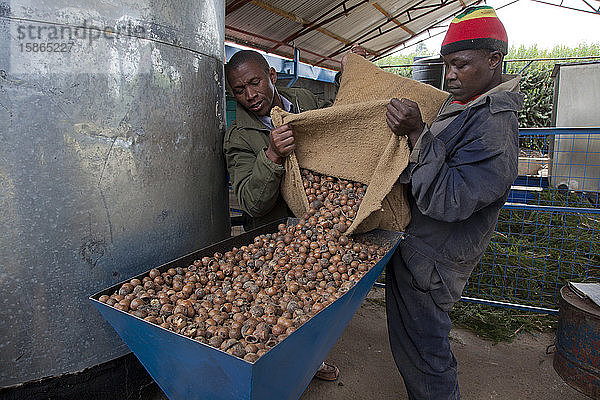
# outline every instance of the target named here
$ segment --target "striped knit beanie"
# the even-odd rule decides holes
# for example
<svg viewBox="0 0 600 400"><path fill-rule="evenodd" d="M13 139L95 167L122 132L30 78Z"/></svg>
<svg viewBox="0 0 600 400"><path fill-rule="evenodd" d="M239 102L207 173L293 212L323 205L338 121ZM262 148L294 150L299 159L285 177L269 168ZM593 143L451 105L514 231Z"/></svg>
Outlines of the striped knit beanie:
<svg viewBox="0 0 600 400"><path fill-rule="evenodd" d="M452 20L441 46L441 54L445 55L459 51L477 49L485 49L496 50L506 55L508 51L508 43L507 34L503 25L497 16L494 9L489 6L475 6L466 9Z"/></svg>

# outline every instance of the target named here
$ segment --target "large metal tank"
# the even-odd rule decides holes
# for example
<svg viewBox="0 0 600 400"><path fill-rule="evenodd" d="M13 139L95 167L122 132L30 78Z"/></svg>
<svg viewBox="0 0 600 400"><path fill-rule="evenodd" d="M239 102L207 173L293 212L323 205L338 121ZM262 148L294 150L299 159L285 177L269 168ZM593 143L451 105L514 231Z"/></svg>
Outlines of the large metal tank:
<svg viewBox="0 0 600 400"><path fill-rule="evenodd" d="M0 214L0 388L81 370L113 360L130 351L87 299L92 293L228 236L229 222L225 172L221 144L225 126L223 71L224 49L224 2L213 0L178 2L163 0L47 1L31 0L0 1Z"/></svg>

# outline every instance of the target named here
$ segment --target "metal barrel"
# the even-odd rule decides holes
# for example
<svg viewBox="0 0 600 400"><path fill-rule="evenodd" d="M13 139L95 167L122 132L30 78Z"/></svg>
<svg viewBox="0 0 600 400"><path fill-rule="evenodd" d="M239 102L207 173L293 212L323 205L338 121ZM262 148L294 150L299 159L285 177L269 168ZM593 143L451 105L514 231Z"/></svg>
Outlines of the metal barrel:
<svg viewBox="0 0 600 400"><path fill-rule="evenodd" d="M77 1L0 0L0 225L0 391L23 383L72 373L110 362L130 351L87 299L90 293L229 236L225 167L222 154L222 139L225 127L223 70L224 50L224 3L218 0L179 2L163 0Z"/></svg>
<svg viewBox="0 0 600 400"><path fill-rule="evenodd" d="M556 350L553 361L554 368L558 374L569 385L594 399L600 399L600 308L590 300L581 298L566 285L560 291L561 296L558 326L556 336Z"/></svg>
<svg viewBox="0 0 600 400"><path fill-rule="evenodd" d="M420 57L414 57L413 71L412 75L414 80L431 85L442 90L444 68L443 67L443 61L440 56Z"/></svg>

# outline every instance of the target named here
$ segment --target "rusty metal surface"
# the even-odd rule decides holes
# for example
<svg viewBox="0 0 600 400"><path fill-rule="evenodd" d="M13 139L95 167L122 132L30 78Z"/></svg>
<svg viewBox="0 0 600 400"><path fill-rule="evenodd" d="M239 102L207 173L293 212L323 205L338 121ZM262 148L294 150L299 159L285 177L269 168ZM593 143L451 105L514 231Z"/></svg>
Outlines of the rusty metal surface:
<svg viewBox="0 0 600 400"><path fill-rule="evenodd" d="M569 287L565 286L561 289L561 297L559 319L556 337L556 350L553 363L554 368L558 374L570 386L595 399L600 399L600 314L597 307L587 299L580 299Z"/></svg>
<svg viewBox="0 0 600 400"><path fill-rule="evenodd" d="M229 235L226 181L221 145L225 126L223 72L224 3L217 1L176 2L162 1L79 1L75 7L70 1L0 0L0 213L0 388L36 379L82 370L126 354L129 350L87 300L88 294L223 238Z"/></svg>

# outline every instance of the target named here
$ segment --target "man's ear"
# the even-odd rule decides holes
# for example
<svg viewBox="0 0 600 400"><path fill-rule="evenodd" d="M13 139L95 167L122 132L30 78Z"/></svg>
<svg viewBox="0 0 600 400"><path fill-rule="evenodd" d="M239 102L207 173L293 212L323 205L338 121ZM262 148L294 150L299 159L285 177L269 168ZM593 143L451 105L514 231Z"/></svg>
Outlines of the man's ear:
<svg viewBox="0 0 600 400"><path fill-rule="evenodd" d="M498 51L493 51L489 53L488 60L489 66L491 70L493 70L497 69L502 62L503 58L503 54Z"/></svg>
<svg viewBox="0 0 600 400"><path fill-rule="evenodd" d="M270 67L269 72L269 78L274 86L277 80L277 74L276 70L272 67Z"/></svg>

